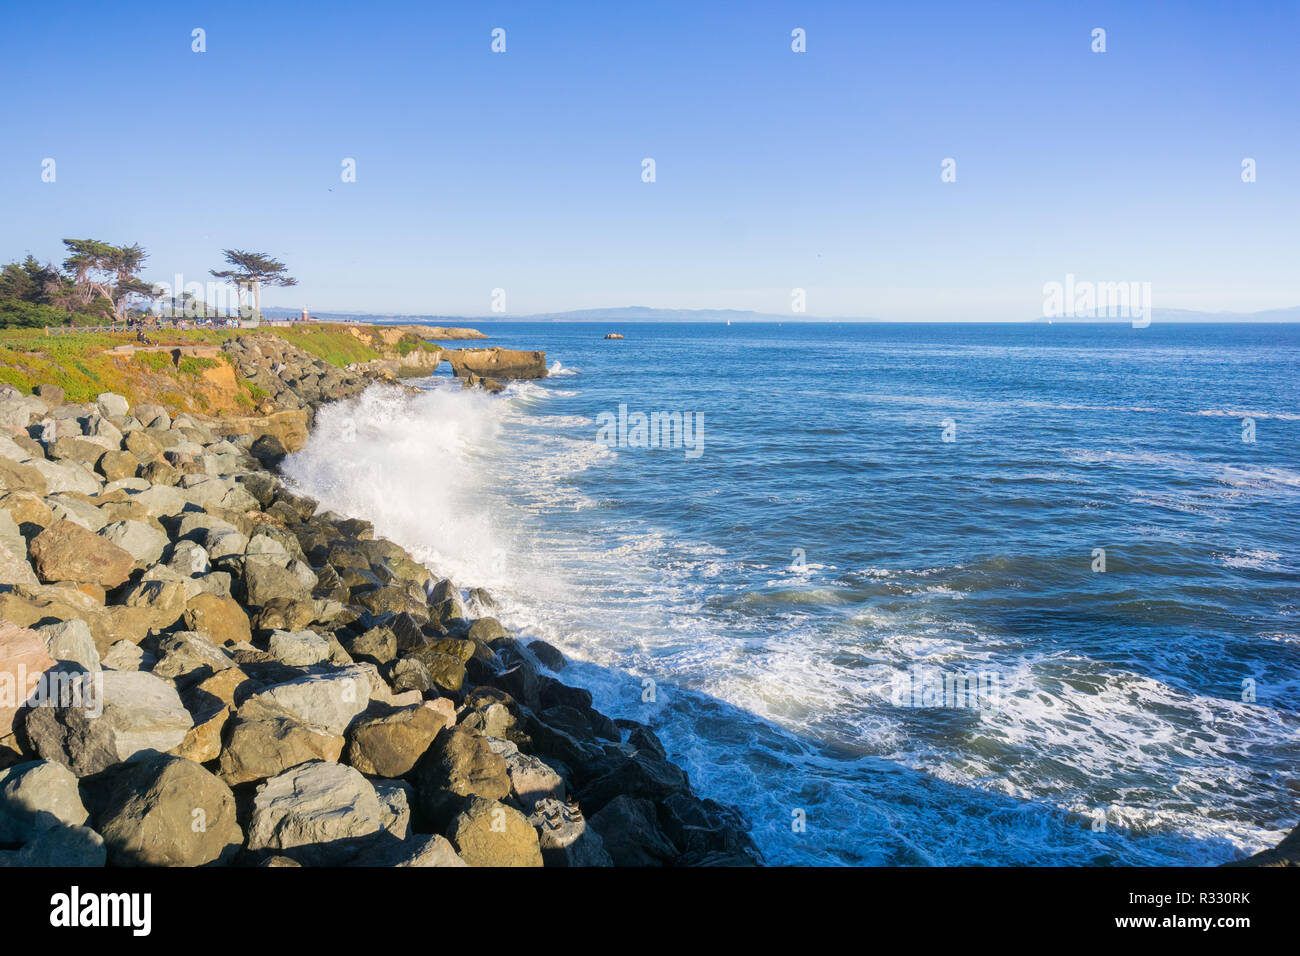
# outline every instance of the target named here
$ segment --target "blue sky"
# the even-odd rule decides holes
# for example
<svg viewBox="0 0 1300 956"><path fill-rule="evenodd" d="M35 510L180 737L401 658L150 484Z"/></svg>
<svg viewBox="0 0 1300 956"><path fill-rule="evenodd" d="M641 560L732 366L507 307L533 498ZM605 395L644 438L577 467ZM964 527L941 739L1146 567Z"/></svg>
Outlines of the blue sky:
<svg viewBox="0 0 1300 956"><path fill-rule="evenodd" d="M263 304L361 311L489 315L493 288L505 289L508 315L624 305L790 311L792 288L806 289L808 315L933 320L1032 318L1041 311L1043 283L1065 278L1151 282L1155 307L1246 311L1300 305L1297 229L1300 186L1300 4L1091 3L915 4L672 3L52 4L9 6L0 40L0 258L60 259L65 235L143 244L151 253L146 279L205 278L226 246L266 252L287 262L300 286L266 293ZM1241 182L1242 158L1257 160L1257 183ZM190 52L193 28L206 30L207 53ZM1093 28L1106 29L1107 53L1090 51ZM491 53L491 30L506 29L506 53ZM956 159L957 182L940 182L941 162ZM793 28L806 30L807 53L791 52ZM341 161L356 159L357 182L341 182ZM43 158L56 159L56 182L41 182ZM642 182L642 158L655 158L657 181Z"/></svg>

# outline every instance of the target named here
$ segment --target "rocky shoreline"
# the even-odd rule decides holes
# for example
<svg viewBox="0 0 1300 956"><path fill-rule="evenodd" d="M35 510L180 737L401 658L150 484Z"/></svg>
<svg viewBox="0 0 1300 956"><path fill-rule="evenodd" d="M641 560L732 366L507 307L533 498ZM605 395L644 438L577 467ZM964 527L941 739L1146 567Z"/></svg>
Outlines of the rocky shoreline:
<svg viewBox="0 0 1300 956"><path fill-rule="evenodd" d="M739 811L699 797L648 726L599 714L588 691L563 684L564 657L554 647L514 637L495 619L492 595L439 578L364 521L321 511L275 474L282 458L305 442L317 408L412 368L447 359L465 384L497 389L504 378L545 376L545 354L483 349L429 352L340 370L267 333L231 339L222 348L237 374L265 395L254 416L210 419L104 393L95 404L69 404L57 387L41 386L31 396L0 386L0 865L173 866L229 865L494 866L754 865L762 862Z"/></svg>

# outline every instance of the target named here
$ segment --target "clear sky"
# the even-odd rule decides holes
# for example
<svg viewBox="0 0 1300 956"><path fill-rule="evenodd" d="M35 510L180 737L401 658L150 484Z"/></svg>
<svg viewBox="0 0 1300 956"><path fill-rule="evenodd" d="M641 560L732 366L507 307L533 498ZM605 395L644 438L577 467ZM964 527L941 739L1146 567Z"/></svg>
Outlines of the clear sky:
<svg viewBox="0 0 1300 956"><path fill-rule="evenodd" d="M9 3L0 44L0 258L61 259L63 236L141 243L151 252L145 279L205 278L225 246L265 252L285 261L301 285L265 293L264 304L355 311L490 315L492 289L504 288L508 315L624 305L790 311L792 288L806 289L808 315L950 320L1031 318L1041 312L1043 284L1072 273L1082 280L1151 282L1154 307L1244 311L1300 305L1300 2L1200 3L426 3ZM1244 157L1257 161L1257 182L1241 182ZM206 30L206 53L191 52L193 28ZM492 53L492 29L506 30L506 53ZM940 182L943 159L956 160L956 182ZM344 158L356 160L356 183L340 181ZM792 29L806 30L806 53L792 52ZM56 182L41 182L43 159L55 159ZM1096 27L1106 29L1106 53L1091 52ZM643 158L655 159L656 182L642 182Z"/></svg>

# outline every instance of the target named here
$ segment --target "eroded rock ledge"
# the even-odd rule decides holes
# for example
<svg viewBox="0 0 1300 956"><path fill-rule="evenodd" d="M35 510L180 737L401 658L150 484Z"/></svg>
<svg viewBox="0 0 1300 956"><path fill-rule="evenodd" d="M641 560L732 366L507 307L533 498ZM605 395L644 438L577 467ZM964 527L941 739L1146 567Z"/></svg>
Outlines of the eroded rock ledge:
<svg viewBox="0 0 1300 956"><path fill-rule="evenodd" d="M437 577L365 522L326 512L285 485L273 471L282 456L303 442L316 407L359 392L375 375L340 371L260 334L226 345L235 367L267 395L256 416L222 424L105 394L93 405L71 405L51 386L31 396L0 388L0 570L0 683L25 683L17 706L0 708L0 865L383 865L387 866L752 864L760 860L738 811L697 797L650 727L596 712L589 693L560 681L565 658L548 644L521 641L496 621L492 596ZM542 352L519 368L546 370Z"/></svg>

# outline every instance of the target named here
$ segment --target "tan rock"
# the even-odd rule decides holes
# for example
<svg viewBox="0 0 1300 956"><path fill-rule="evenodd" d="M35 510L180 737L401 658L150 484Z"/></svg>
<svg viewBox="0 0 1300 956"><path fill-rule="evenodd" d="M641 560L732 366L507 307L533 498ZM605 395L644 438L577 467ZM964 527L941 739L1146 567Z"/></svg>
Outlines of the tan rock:
<svg viewBox="0 0 1300 956"><path fill-rule="evenodd" d="M127 551L72 522L65 519L56 522L31 540L30 551L37 575L45 582L85 582L109 588L122 584L129 578L135 560Z"/></svg>
<svg viewBox="0 0 1300 956"><path fill-rule="evenodd" d="M248 615L234 598L224 597L209 593L201 593L190 599L184 609L184 621L187 629L202 632L218 643L251 641L251 629Z"/></svg>
<svg viewBox="0 0 1300 956"><path fill-rule="evenodd" d="M6 622L0 622L0 738L14 733L16 715L35 689L40 675L56 664L48 652L44 640L35 631Z"/></svg>

